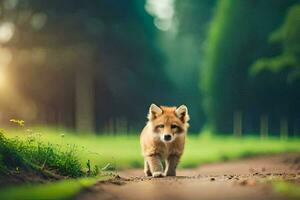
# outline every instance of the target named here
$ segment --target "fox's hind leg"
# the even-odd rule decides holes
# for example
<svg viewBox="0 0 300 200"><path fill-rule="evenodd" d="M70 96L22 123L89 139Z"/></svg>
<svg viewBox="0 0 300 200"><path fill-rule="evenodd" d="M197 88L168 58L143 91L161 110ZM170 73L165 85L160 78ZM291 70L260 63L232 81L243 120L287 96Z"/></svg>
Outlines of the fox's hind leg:
<svg viewBox="0 0 300 200"><path fill-rule="evenodd" d="M149 166L151 173L153 177L162 177L163 175L163 167L161 162L161 158L157 155L152 155L154 156L148 156L147 155L146 160Z"/></svg>
<svg viewBox="0 0 300 200"><path fill-rule="evenodd" d="M145 158L144 163L144 170L145 176L152 176L152 174L148 163Z"/></svg>
<svg viewBox="0 0 300 200"><path fill-rule="evenodd" d="M171 155L167 158L166 162L166 166L165 175L168 176L176 176L176 169L180 159L180 156L178 155Z"/></svg>

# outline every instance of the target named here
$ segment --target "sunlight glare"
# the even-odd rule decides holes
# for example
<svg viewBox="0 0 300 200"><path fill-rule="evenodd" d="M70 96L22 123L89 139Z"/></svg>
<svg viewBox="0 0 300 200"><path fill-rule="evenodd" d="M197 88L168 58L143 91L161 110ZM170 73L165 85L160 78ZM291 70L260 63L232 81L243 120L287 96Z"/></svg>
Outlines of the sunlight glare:
<svg viewBox="0 0 300 200"><path fill-rule="evenodd" d="M9 22L5 22L0 25L0 43L5 43L9 41L13 36L14 35L15 27L13 23Z"/></svg>
<svg viewBox="0 0 300 200"><path fill-rule="evenodd" d="M146 11L162 20L170 19L173 17L174 13L174 0L159 0L161 1L155 0L148 0L146 3L145 7Z"/></svg>
<svg viewBox="0 0 300 200"><path fill-rule="evenodd" d="M147 0L145 5L145 9L150 15L154 16L154 24L159 30L166 31L170 30L172 28L175 9L174 8L174 0L159 0L161 1L155 0Z"/></svg>
<svg viewBox="0 0 300 200"><path fill-rule="evenodd" d="M154 23L157 28L163 31L166 31L170 29L172 25L172 21L168 20L160 20L156 18L155 20L154 18Z"/></svg>

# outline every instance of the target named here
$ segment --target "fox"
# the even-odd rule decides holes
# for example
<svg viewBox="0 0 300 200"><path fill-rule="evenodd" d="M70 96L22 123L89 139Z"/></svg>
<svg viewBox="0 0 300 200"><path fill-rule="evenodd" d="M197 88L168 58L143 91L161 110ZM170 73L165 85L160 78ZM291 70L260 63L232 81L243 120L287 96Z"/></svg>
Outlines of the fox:
<svg viewBox="0 0 300 200"><path fill-rule="evenodd" d="M189 126L188 122L190 119L187 106L183 105L178 107L158 106L155 104L150 104L149 112L147 116L148 120L140 135L140 143L144 160L144 173L146 177L151 177L176 176L176 168L180 161L180 159L184 152L185 140ZM163 161L165 164L165 170L163 165Z"/></svg>

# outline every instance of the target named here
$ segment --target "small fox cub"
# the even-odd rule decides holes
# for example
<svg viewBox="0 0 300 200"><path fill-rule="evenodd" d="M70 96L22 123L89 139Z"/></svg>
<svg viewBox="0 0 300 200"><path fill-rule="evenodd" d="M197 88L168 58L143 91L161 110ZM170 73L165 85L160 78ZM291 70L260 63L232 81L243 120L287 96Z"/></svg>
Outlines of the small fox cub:
<svg viewBox="0 0 300 200"><path fill-rule="evenodd" d="M189 119L188 110L186 106L182 105L178 107L174 107L158 106L152 103L149 109L148 121L142 132L140 136L140 142L144 159L144 172L146 176L160 177L165 176L176 176L176 168L183 153L184 149L185 142L185 138L189 125L188 123ZM165 161L165 171L163 168L162 161Z"/></svg>

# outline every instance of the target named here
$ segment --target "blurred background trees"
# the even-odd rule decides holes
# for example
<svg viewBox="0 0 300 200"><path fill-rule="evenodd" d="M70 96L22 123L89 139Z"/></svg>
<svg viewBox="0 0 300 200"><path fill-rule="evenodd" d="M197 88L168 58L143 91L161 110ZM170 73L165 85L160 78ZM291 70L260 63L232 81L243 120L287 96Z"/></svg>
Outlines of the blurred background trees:
<svg viewBox="0 0 300 200"><path fill-rule="evenodd" d="M281 47L281 51L279 55L269 58L263 58L256 61L253 65L251 69L251 73L255 75L264 70L269 70L275 73L282 71L286 68L290 68L288 74L287 81L291 82L300 77L300 56L299 58L300 52L300 25L299 21L300 17L300 6L299 4L291 6L285 19L282 25L276 30L270 34L269 39L270 44L279 43Z"/></svg>
<svg viewBox="0 0 300 200"><path fill-rule="evenodd" d="M197 133L204 128L216 133L255 134L260 132L265 135L271 133L298 134L300 121L299 48L300 43L299 22L300 9L298 0L269 0L265 1L251 0L240 1L236 0L182 0L126 0L122 1L112 0L71 1L51 0L2 0L0 6L0 122L3 126L12 118L21 118L30 124L68 127L83 132L136 132L143 127L148 107L152 102L164 105L173 105L186 104L189 108L191 116L191 131Z"/></svg>
<svg viewBox="0 0 300 200"><path fill-rule="evenodd" d="M153 101L161 101L167 94L168 81L162 67L163 59L153 43L155 32L150 16L144 12L143 2L135 1L95 1L91 2L77 1L70 2L64 1L15 1L9 10L3 7L3 21L9 21L15 27L14 36L7 44L14 58L9 67L19 93L34 105L30 109L31 117L19 112L19 107L14 111L19 117L31 120L35 123L44 123L52 125L62 124L79 129L89 131L97 129L115 127L115 123L131 124L131 120L139 120L137 124L145 120L141 116L147 109L144 104L149 104ZM18 20L22 20L22 24L17 24ZM12 17L5 17L11 13ZM165 95L156 95L162 93Z"/></svg>
<svg viewBox="0 0 300 200"><path fill-rule="evenodd" d="M258 132L263 123L269 123L271 133L278 131L280 118L285 115L291 116L289 112L293 112L289 108L294 107L294 112L299 105L299 98L296 90L291 90L291 86L282 81L282 74L277 76L270 72L256 76L249 76L249 69L252 63L257 59L263 55L272 56L276 54L280 47L270 47L267 40L270 33L274 31L282 23L287 11L296 1L231 1L218 1L208 34L204 52L204 59L202 64L201 83L201 87L204 95L203 102L207 116L209 128L224 132L232 132L232 127L240 125L233 123L241 121L245 126L241 128L246 132ZM292 99L288 92L293 92Z"/></svg>

